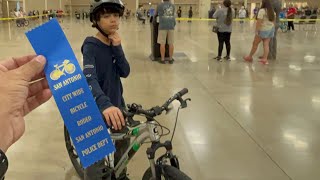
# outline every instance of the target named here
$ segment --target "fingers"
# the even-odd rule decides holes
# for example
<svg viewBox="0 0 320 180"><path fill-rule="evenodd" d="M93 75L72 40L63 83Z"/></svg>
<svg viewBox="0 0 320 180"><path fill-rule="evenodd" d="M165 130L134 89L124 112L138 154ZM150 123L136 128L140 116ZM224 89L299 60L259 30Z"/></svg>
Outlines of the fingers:
<svg viewBox="0 0 320 180"><path fill-rule="evenodd" d="M21 74L23 79L29 82L30 81L39 74L43 71L46 61L46 59L42 56L37 56L37 57L33 59L29 62L25 64L18 68L19 73Z"/></svg>
<svg viewBox="0 0 320 180"><path fill-rule="evenodd" d="M43 91L45 89L49 89L49 87L48 83L46 79L43 79L30 85L29 88L28 97L31 97L35 95L40 91Z"/></svg>
<svg viewBox="0 0 320 180"><path fill-rule="evenodd" d="M118 131L117 123L113 113L110 113L109 116L111 120L112 125L116 131L117 129Z"/></svg>
<svg viewBox="0 0 320 180"><path fill-rule="evenodd" d="M13 58L9 60L1 62L0 64L6 68L8 70L12 70L17 68L29 62L37 56L35 55L28 55L30 56L26 56L17 58Z"/></svg>
<svg viewBox="0 0 320 180"><path fill-rule="evenodd" d="M45 78L45 74L43 70L42 72L35 76L31 81L31 82L41 80L44 78Z"/></svg>
<svg viewBox="0 0 320 180"><path fill-rule="evenodd" d="M118 111L117 109L117 111L115 111L113 115L114 115L116 122L118 131L119 130L123 129L122 128L122 126L120 118L118 114L119 109Z"/></svg>
<svg viewBox="0 0 320 180"><path fill-rule="evenodd" d="M106 109L103 113L105 117L107 123L110 129L111 128L113 127L116 130L121 130L123 125L124 127L125 125L125 121L123 116L119 108L113 107L109 107L111 108Z"/></svg>
<svg viewBox="0 0 320 180"><path fill-rule="evenodd" d="M28 98L26 103L23 108L24 110L24 115L26 115L33 110L49 100L52 96L50 89L44 89L44 90L39 92L33 96Z"/></svg>
<svg viewBox="0 0 320 180"><path fill-rule="evenodd" d="M108 126L109 127L111 127L111 120L109 116L109 114L105 113L103 114L105 119L106 119Z"/></svg>
<svg viewBox="0 0 320 180"><path fill-rule="evenodd" d="M121 111L119 110L121 109L118 109L117 114L120 119L120 121L123 127L124 125L125 127L125 120ZM121 126L120 126L120 127L121 127Z"/></svg>
<svg viewBox="0 0 320 180"><path fill-rule="evenodd" d="M111 120L109 116L109 114L105 114L104 116L105 116L106 121L108 125L108 127L112 128L111 127Z"/></svg>

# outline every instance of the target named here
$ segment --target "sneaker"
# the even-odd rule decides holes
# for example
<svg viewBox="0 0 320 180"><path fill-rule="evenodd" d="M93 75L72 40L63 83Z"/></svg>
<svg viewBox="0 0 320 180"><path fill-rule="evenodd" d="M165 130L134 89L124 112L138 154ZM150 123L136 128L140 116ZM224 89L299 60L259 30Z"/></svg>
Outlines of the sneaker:
<svg viewBox="0 0 320 180"><path fill-rule="evenodd" d="M225 56L224 59L228 61L232 61L231 60L230 56Z"/></svg>
<svg viewBox="0 0 320 180"><path fill-rule="evenodd" d="M175 60L173 59L172 59L168 61L170 62L168 63L173 64Z"/></svg>
<svg viewBox="0 0 320 180"><path fill-rule="evenodd" d="M159 63L163 64L167 64L166 63L164 60L160 60Z"/></svg>
<svg viewBox="0 0 320 180"><path fill-rule="evenodd" d="M221 56L218 56L214 58L216 60L222 62Z"/></svg>

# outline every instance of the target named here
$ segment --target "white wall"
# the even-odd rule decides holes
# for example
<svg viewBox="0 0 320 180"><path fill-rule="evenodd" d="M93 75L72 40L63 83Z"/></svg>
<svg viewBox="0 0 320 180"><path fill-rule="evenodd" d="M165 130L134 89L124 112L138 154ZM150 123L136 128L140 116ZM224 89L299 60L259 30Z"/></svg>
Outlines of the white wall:
<svg viewBox="0 0 320 180"><path fill-rule="evenodd" d="M56 10L60 9L60 1L61 3L61 9L65 11L65 4L66 6L69 2L70 4L70 0L25 0L25 9L26 11L35 10L39 10L41 13L44 10L49 10L51 9ZM46 3L44 2L47 2L47 9L46 7Z"/></svg>
<svg viewBox="0 0 320 180"><path fill-rule="evenodd" d="M43 12L41 11L45 10L45 0L25 0L25 11L38 10L39 12Z"/></svg>

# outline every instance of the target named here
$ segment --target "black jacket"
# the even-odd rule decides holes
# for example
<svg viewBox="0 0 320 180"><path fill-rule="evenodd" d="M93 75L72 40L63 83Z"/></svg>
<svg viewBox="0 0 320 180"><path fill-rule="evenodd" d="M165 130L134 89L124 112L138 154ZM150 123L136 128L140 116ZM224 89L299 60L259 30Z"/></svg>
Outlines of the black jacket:
<svg viewBox="0 0 320 180"><path fill-rule="evenodd" d="M124 106L123 93L123 89L120 77L125 78L130 74L130 67L125 55L121 46L109 46L103 43L96 38L92 37L87 37L82 47L83 59L83 71L96 102L101 112L110 107L114 106L119 108Z"/></svg>

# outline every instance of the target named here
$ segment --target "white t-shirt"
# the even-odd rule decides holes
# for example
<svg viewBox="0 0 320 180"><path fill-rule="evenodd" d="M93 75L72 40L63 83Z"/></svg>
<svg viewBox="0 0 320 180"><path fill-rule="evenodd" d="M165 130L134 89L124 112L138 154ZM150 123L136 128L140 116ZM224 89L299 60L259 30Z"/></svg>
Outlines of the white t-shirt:
<svg viewBox="0 0 320 180"><path fill-rule="evenodd" d="M246 18L246 10L244 9L240 9L239 12L239 17L242 18Z"/></svg>
<svg viewBox="0 0 320 180"><path fill-rule="evenodd" d="M15 11L14 13L16 17L20 17L21 15L20 11Z"/></svg>
<svg viewBox="0 0 320 180"><path fill-rule="evenodd" d="M260 30L263 31L267 31L271 30L274 26L274 22L269 21L266 10L264 9L260 9L258 13L257 19L263 20L262 21L262 26Z"/></svg>

